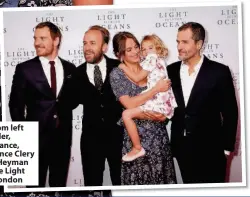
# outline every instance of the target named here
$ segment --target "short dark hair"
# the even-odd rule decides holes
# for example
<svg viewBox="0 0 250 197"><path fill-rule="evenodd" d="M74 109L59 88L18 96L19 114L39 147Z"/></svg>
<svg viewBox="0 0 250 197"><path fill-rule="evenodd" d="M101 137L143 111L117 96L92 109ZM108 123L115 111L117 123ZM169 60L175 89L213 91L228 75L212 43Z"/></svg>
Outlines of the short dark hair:
<svg viewBox="0 0 250 197"><path fill-rule="evenodd" d="M62 36L61 32L58 26L52 23L53 22L45 21L47 22L42 22L38 24L35 28L36 29L40 29L46 27L49 29L50 33L51 36L53 40L58 37L59 39L58 49L60 47Z"/></svg>
<svg viewBox="0 0 250 197"><path fill-rule="evenodd" d="M200 41L201 40L203 41L202 45L204 44L205 36L205 31L204 27L200 24L195 22L190 22L183 24L180 28L179 26L178 32L189 29L191 30L193 34L192 39L196 42Z"/></svg>
<svg viewBox="0 0 250 197"><path fill-rule="evenodd" d="M88 31L92 30L96 30L101 32L103 38L103 42L107 44L108 44L110 39L110 35L109 31L105 28L101 26L97 25L93 25L95 26L91 26L88 30Z"/></svg>
<svg viewBox="0 0 250 197"><path fill-rule="evenodd" d="M113 40L113 51L115 56L120 59L121 56L125 54L126 46L126 41L129 37L130 38L135 42L138 47L140 47L140 45L138 41L135 36L132 33L124 31L122 32L118 32L118 33L114 35Z"/></svg>

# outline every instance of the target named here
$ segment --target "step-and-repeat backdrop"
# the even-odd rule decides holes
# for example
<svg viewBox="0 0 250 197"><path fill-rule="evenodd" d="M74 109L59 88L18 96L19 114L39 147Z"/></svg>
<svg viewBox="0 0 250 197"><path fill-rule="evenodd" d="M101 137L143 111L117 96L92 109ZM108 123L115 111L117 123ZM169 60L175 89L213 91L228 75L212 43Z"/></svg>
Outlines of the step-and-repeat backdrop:
<svg viewBox="0 0 250 197"><path fill-rule="evenodd" d="M165 43L169 49L169 55L166 62L169 64L178 60L176 38L178 27L189 21L193 21L201 23L205 28L207 32L206 44L204 46L204 54L211 59L228 65L231 69L235 84L238 100L239 102L239 65L239 58L242 58L239 54L238 31L238 19L237 6L209 6L207 7L171 7L145 8L103 9L38 11L4 12L4 67L5 81L6 117L7 121L11 120L9 112L8 104L13 75L17 64L32 58L36 56L33 44L34 27L39 23L45 21L50 21L58 25L63 34L63 38L60 53L61 57L68 60L78 66L84 62L83 52L82 50L83 46L82 42L84 33L91 25L100 25L107 28L110 32L112 38L115 33L121 31L128 31L134 34L140 41L144 35L153 33L158 35ZM73 139L72 154L67 186L84 186L81 164L80 151L80 145L82 110L83 106L79 106L74 112L73 125ZM240 119L239 122L235 155L228 169L228 180L231 182L242 182L241 150L240 127ZM106 167L104 181L104 185L111 185L108 166ZM115 58L112 51L112 44L111 42L107 54L109 56ZM176 163L178 182L181 183L181 177ZM85 91L80 89L78 91Z"/></svg>

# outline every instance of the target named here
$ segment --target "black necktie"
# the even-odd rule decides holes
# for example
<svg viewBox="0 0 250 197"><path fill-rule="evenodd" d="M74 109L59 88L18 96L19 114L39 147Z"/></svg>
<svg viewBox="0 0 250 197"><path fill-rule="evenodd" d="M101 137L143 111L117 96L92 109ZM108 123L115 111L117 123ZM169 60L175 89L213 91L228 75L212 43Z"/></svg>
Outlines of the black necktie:
<svg viewBox="0 0 250 197"><path fill-rule="evenodd" d="M55 62L54 61L50 61L49 64L51 65L50 69L51 79L51 88L56 97L57 93L56 80Z"/></svg>
<svg viewBox="0 0 250 197"><path fill-rule="evenodd" d="M95 65L94 72L94 79L95 87L100 91L102 87L103 83L102 79L102 75L98 65Z"/></svg>

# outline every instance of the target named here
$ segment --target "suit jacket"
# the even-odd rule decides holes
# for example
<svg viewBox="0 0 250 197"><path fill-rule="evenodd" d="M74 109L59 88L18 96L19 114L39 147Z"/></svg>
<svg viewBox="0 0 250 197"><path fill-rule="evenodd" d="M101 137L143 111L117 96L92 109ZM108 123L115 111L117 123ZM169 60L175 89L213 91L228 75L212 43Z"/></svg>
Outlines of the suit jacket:
<svg viewBox="0 0 250 197"><path fill-rule="evenodd" d="M119 101L117 101L115 97L110 84L110 80L109 76L112 69L118 66L120 62L117 60L109 58L105 55L107 69L106 76L101 92L99 92L93 84L89 80L87 73L87 64L86 62L81 65L77 68L75 73L72 77L70 84L68 88L68 92L72 92L66 94L65 100L71 108L75 108L78 104L83 104L83 116L82 125L83 135L97 139L97 135L101 139L107 136L113 132L119 133L114 130L118 127L117 122L121 117L122 111L122 107Z"/></svg>
<svg viewBox="0 0 250 197"><path fill-rule="evenodd" d="M64 79L63 84L57 98L53 93L51 89L42 67L39 57L36 57L32 59L17 65L13 79L11 91L9 104L10 114L13 121L39 121L39 144L40 148L46 145L49 141L53 132L55 132L56 124L56 119L59 118L59 124L58 128L60 131L60 136L58 136L58 140L65 144L66 147L71 145L72 131L72 111L66 111L66 108L60 102L61 98L61 94L63 93L66 82L67 84L68 77L72 74L75 69L74 65L60 58L63 67L64 73Z"/></svg>
<svg viewBox="0 0 250 197"><path fill-rule="evenodd" d="M238 114L237 104L233 82L230 70L227 66L210 60L205 56L192 90L186 107L185 104L181 84L180 73L181 61L172 64L167 67L168 74L171 81L173 90L178 106L175 110L172 120L171 133L171 143L174 154L179 151L180 140L184 134L185 130L188 138L192 140L192 144L194 151L202 151L205 153L213 153L226 150L233 151L235 142L237 128Z"/></svg>

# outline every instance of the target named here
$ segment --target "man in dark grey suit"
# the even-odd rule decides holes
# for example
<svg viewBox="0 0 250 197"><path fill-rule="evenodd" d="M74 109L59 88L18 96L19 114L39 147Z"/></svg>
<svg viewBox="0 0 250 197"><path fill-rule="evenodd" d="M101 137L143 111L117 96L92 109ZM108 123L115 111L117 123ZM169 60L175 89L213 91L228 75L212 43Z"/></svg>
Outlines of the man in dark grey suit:
<svg viewBox="0 0 250 197"><path fill-rule="evenodd" d="M104 55L107 50L110 37L108 30L100 26L91 26L85 33L83 40L83 49L86 62L81 65L77 68L75 73L70 81L69 92L65 91L65 95L69 97L65 100L68 106L76 107L79 104L83 104L84 112L83 110L81 148L84 182L85 186L101 186L103 183L103 175L105 168L105 161L108 161L112 184L117 185L121 185L121 165L123 133L123 128L117 125L118 120L121 118L122 110L121 104L117 101L111 88L109 76L112 69L118 66L120 62L118 60L112 59Z"/></svg>
<svg viewBox="0 0 250 197"><path fill-rule="evenodd" d="M173 90L178 106L175 110L174 116L172 120L171 131L171 137L172 151L178 162L184 183L216 183L225 181L226 166L227 162L227 157L234 149L236 135L238 116L238 109L233 82L229 67L214 61L210 60L205 56L200 54L205 38L205 30L201 24L193 22L189 22L179 28L177 38L177 43L180 61L172 64L167 67L169 77L172 83Z"/></svg>
<svg viewBox="0 0 250 197"><path fill-rule="evenodd" d="M45 185L47 171L49 167L49 185L52 187L65 187L67 179L70 157L72 133L72 111L67 111L64 105L61 104L61 97L68 80L75 69L74 65L58 57L58 53L61 41L61 32L57 26L50 22L44 22L36 25L34 36L34 46L36 50L37 57L17 65L13 79L9 104L10 114L13 121L39 121L39 187L44 187Z"/></svg>

